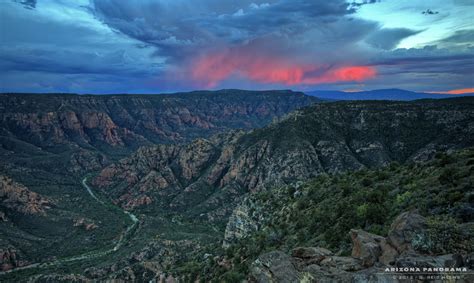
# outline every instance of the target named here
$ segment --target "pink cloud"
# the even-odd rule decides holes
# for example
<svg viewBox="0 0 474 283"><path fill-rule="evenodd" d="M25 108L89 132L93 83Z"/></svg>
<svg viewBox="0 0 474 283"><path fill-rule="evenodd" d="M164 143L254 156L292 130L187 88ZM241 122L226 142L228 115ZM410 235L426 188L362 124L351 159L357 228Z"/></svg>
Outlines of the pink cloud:
<svg viewBox="0 0 474 283"><path fill-rule="evenodd" d="M278 83L288 85L330 83L346 81L356 81L358 82L373 78L377 75L375 68L370 66L342 66L336 67L320 66L313 64L296 63L279 57L268 55L259 55L248 52L228 52L219 52L203 56L194 61L190 70L193 80L208 87L214 87L220 82L232 76L239 76L254 81L264 83Z"/></svg>

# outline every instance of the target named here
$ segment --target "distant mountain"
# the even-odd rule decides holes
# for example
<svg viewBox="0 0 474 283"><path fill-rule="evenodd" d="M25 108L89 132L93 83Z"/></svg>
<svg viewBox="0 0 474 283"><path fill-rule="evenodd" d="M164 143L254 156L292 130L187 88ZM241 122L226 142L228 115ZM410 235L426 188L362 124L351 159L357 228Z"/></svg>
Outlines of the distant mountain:
<svg viewBox="0 0 474 283"><path fill-rule="evenodd" d="M380 89L376 90L355 92L331 91L307 91L306 94L312 96L328 100L389 100L408 101L422 99L436 99L451 98L455 95L446 94L428 93L418 92L414 92L401 89ZM474 93L466 93L468 94L458 95L459 96L474 96Z"/></svg>

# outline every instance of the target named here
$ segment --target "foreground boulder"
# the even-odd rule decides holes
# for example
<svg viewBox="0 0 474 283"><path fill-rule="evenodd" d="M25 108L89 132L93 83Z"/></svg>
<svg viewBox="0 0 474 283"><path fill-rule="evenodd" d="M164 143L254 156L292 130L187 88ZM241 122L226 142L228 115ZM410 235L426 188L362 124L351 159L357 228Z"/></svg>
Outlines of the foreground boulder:
<svg viewBox="0 0 474 283"><path fill-rule="evenodd" d="M413 241L421 232L425 230L427 226L426 219L415 211L405 212L401 214L396 218L392 224L389 232L387 237L390 244L400 253L408 252L413 250Z"/></svg>
<svg viewBox="0 0 474 283"><path fill-rule="evenodd" d="M376 235L360 230L351 230L350 233L353 245L352 253L352 257L357 258L361 260L364 267L368 267L373 266L378 259L382 255L382 250L380 244L384 238L380 236Z"/></svg>
<svg viewBox="0 0 474 283"><path fill-rule="evenodd" d="M284 253L280 251L272 251L261 256L255 261L252 267L252 274L254 274L254 278L259 282L299 282L299 274L294 265L291 257Z"/></svg>
<svg viewBox="0 0 474 283"><path fill-rule="evenodd" d="M427 227L426 219L415 211L403 213L396 218L392 224L387 238L360 230L351 229L350 234L353 246L351 257L336 256L329 250L319 247L298 247L293 249L290 256L281 251L274 251L261 255L252 265L250 276L251 282L414 282L406 279L405 270L412 268L420 268L420 276L427 274L421 274L421 270L426 269L433 277L440 274L449 275L444 269L448 269L447 272L459 272L450 274L458 282L474 282L474 276L469 271L473 263L473 254L458 254L432 255L420 254L413 246L413 242Z"/></svg>
<svg viewBox="0 0 474 283"><path fill-rule="evenodd" d="M313 263L319 263L328 256L332 255L332 252L327 249L319 247L298 247L292 250L292 256L298 258L305 260L311 261Z"/></svg>
<svg viewBox="0 0 474 283"><path fill-rule="evenodd" d="M373 266L377 261L385 265L390 265L394 263L396 258L399 254L398 252L391 244L387 239L378 235L372 234L362 230L356 230L352 229L350 232L351 239L353 244L352 257L357 258L361 260L364 267L369 267Z"/></svg>

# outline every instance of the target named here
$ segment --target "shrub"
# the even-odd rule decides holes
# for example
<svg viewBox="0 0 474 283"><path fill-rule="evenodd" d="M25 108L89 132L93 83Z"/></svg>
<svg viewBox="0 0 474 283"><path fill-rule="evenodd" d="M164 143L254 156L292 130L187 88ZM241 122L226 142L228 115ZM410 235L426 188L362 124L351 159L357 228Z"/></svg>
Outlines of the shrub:
<svg viewBox="0 0 474 283"><path fill-rule="evenodd" d="M396 205L400 207L406 206L408 202L409 202L412 197L412 193L409 191L407 191L402 194L398 194L395 201Z"/></svg>
<svg viewBox="0 0 474 283"><path fill-rule="evenodd" d="M372 204L368 206L367 211L366 218L369 223L383 224L385 219L385 212L386 210L382 205L378 204Z"/></svg>
<svg viewBox="0 0 474 283"><path fill-rule="evenodd" d="M360 219L365 219L367 215L368 206L370 206L366 203L363 204L357 207L356 212L357 217L362 218Z"/></svg>
<svg viewBox="0 0 474 283"><path fill-rule="evenodd" d="M238 272L233 271L229 271L224 274L221 276L222 282L229 283L239 283L246 279L246 277L245 275Z"/></svg>
<svg viewBox="0 0 474 283"><path fill-rule="evenodd" d="M412 242L413 247L418 251L431 254L439 254L454 253L463 249L462 243L469 240L466 235L463 234L455 219L449 216L436 216L428 218L428 228L424 231L416 236Z"/></svg>
<svg viewBox="0 0 474 283"><path fill-rule="evenodd" d="M454 168L452 167L448 167L443 169L438 178L438 179L441 184L446 185L453 184L454 180L454 177L456 172Z"/></svg>
<svg viewBox="0 0 474 283"><path fill-rule="evenodd" d="M372 185L373 183L372 179L371 179L367 177L366 177L361 180L361 184L365 187L368 187Z"/></svg>

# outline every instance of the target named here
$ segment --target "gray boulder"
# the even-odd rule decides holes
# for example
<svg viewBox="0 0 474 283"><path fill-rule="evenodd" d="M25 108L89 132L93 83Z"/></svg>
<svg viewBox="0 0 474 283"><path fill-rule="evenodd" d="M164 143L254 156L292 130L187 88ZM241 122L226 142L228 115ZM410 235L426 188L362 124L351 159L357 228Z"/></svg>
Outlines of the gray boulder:
<svg viewBox="0 0 474 283"><path fill-rule="evenodd" d="M413 251L412 243L414 239L424 231L427 227L426 219L422 216L415 210L415 211L404 212L397 217L394 221L391 226L387 237L389 244L393 246L400 254L406 252Z"/></svg>
<svg viewBox="0 0 474 283"><path fill-rule="evenodd" d="M324 267L331 267L339 269L345 271L356 271L364 269L361 260L355 258L349 257L334 256L330 256L321 261L320 265Z"/></svg>
<svg viewBox="0 0 474 283"><path fill-rule="evenodd" d="M257 282L263 283L278 282L286 282L290 283L295 282L300 282L298 272L292 262L290 256L280 251L274 251L267 253L263 254L252 264L251 269L250 277Z"/></svg>
<svg viewBox="0 0 474 283"><path fill-rule="evenodd" d="M352 257L359 259L364 267L370 267L374 265L382 254L380 243L384 238L380 236L366 232L367 231L351 229L350 234L353 245L352 253Z"/></svg>
<svg viewBox="0 0 474 283"><path fill-rule="evenodd" d="M309 264L317 263L321 262L324 258L333 254L330 250L324 248L318 247L298 247L294 249L293 249L291 254L293 257L301 259L305 261Z"/></svg>

